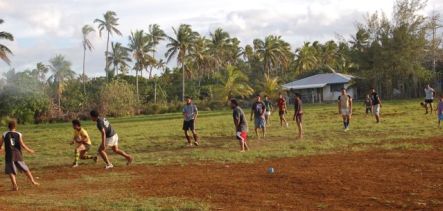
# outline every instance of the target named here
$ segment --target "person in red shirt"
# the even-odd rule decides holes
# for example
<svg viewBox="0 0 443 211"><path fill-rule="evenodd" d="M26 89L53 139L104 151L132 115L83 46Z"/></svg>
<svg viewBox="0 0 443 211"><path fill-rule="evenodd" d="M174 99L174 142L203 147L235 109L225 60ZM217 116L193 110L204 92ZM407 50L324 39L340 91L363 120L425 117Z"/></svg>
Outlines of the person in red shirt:
<svg viewBox="0 0 443 211"><path fill-rule="evenodd" d="M286 125L284 126L288 127L288 123L285 118L285 115L287 111L286 101L282 94L280 92L278 103L279 110L280 122L281 126Z"/></svg>

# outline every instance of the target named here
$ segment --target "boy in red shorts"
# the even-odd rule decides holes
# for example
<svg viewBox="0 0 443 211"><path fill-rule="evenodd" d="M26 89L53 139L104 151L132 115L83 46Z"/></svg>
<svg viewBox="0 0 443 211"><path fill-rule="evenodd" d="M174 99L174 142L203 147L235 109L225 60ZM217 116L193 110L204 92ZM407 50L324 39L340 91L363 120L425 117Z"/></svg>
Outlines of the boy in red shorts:
<svg viewBox="0 0 443 211"><path fill-rule="evenodd" d="M233 111L233 118L236 131L236 137L239 141L241 149L241 152L246 152L244 151L249 150L249 148L247 144L247 136L248 128L247 123L244 112L243 111L238 105L238 103L235 99L231 99L231 107Z"/></svg>

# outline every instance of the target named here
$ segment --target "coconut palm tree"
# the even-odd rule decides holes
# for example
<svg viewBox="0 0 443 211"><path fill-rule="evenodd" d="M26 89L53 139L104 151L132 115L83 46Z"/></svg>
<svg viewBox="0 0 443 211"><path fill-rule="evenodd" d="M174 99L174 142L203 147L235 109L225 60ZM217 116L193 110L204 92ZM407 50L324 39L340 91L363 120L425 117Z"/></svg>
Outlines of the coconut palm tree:
<svg viewBox="0 0 443 211"><path fill-rule="evenodd" d="M130 49L125 47L120 43L119 42L115 43L111 42L111 48L112 52L108 52L107 59L109 63L108 66L110 67L111 63L113 66L113 70L114 68L115 75L118 75L118 71L119 71L121 66L126 67L128 66L128 62L132 61L129 54Z"/></svg>
<svg viewBox="0 0 443 211"><path fill-rule="evenodd" d="M149 25L148 35L150 36L152 44L152 49L153 47L152 53L152 57L155 62L156 60L155 58L156 48L160 41L164 40L166 36L165 32L162 30L158 24L152 24L154 25ZM152 75L152 70L155 65L151 65L150 68L149 75L149 79L151 79Z"/></svg>
<svg viewBox="0 0 443 211"><path fill-rule="evenodd" d="M6 46L2 44L0 44L0 59L1 59L6 63L9 65L10 64L10 60L8 56L8 55L12 55L12 51ZM14 38L12 34L8 32L2 31L0 33L0 40L5 40L14 41ZM4 23L4 20L2 19L0 19L0 24Z"/></svg>
<svg viewBox="0 0 443 211"><path fill-rule="evenodd" d="M198 37L195 42L194 45L190 48L189 55L190 64L196 71L198 76L200 76L200 80L204 75L209 75L214 73L213 70L217 67L218 61L215 57L210 54L210 50L208 48L210 41L204 37Z"/></svg>
<svg viewBox="0 0 443 211"><path fill-rule="evenodd" d="M244 73L239 70L234 66L228 65L225 71L216 73L216 79L218 80L218 84L216 85L215 90L216 95L219 95L219 98L225 102L234 97L247 97L253 94L254 90L247 84L248 78Z"/></svg>
<svg viewBox="0 0 443 211"><path fill-rule="evenodd" d="M224 31L222 28L217 28L215 31L210 33L210 36L211 42L209 46L210 52L212 56L216 59L217 63L217 68L224 66L224 63L227 62L229 55L229 51L231 47L231 39L229 33Z"/></svg>
<svg viewBox="0 0 443 211"><path fill-rule="evenodd" d="M281 87L279 84L279 78L277 77L272 77L267 74L266 73L264 79L261 84L262 92L267 95L269 95L270 98L277 98L277 94L281 91Z"/></svg>
<svg viewBox="0 0 443 211"><path fill-rule="evenodd" d="M92 26L88 25L84 25L82 29L83 41L82 40L83 48L83 76L82 74L83 90L85 94L86 92L85 83L86 77L85 70L85 66L86 50L92 51L91 50L93 49L93 46L88 37L89 34L93 32L95 32L95 30Z"/></svg>
<svg viewBox="0 0 443 211"><path fill-rule="evenodd" d="M303 47L297 49L295 53L296 56L295 61L295 66L296 70L300 73L306 72L315 69L318 65L318 60L316 56L316 50L315 48L311 46L309 42L305 42L303 46Z"/></svg>
<svg viewBox="0 0 443 211"><path fill-rule="evenodd" d="M169 42L167 45L167 51L165 55L167 58L167 62L170 62L175 56L177 60L177 64L181 65L182 75L182 101L185 97L185 60L188 55L191 48L195 41L200 35L196 32L192 31L191 26L186 24L181 24L178 29L173 28L174 36L175 37L167 36Z"/></svg>
<svg viewBox="0 0 443 211"><path fill-rule="evenodd" d="M58 104L59 111L61 111L61 99L66 83L68 80L72 80L75 76L75 72L71 69L71 63L65 59L65 57L61 55L56 55L54 58L50 59L49 63L49 68L53 74L49 77L48 82L51 84L55 86L55 90Z"/></svg>
<svg viewBox="0 0 443 211"><path fill-rule="evenodd" d="M108 11L102 16L104 16L104 20L99 19L95 19L94 22L98 24L98 28L100 37L102 36L102 31L106 30L107 36L107 42L105 54L106 61L105 62L105 68L106 76L108 79L108 74L109 68L108 66L109 62L107 61L107 57L109 46L109 41L110 36L114 34L114 33L121 36L122 34L117 28L119 19L116 16L118 15L113 11Z"/></svg>
<svg viewBox="0 0 443 211"><path fill-rule="evenodd" d="M150 55L149 54L152 48L151 46L150 37L146 36L145 32L142 30L136 30L135 32L131 32L131 36L129 36L129 48L132 52L132 56L135 61L135 64L133 68L136 72L136 88L137 96L139 96L138 74L138 72L142 72L143 70L147 68Z"/></svg>
<svg viewBox="0 0 443 211"><path fill-rule="evenodd" d="M282 67L287 68L290 63L291 59L291 52L289 43L282 40L280 36L268 35L264 41L256 38L253 42L255 51L260 60L263 62L263 68L264 72L270 75L274 68L278 67Z"/></svg>

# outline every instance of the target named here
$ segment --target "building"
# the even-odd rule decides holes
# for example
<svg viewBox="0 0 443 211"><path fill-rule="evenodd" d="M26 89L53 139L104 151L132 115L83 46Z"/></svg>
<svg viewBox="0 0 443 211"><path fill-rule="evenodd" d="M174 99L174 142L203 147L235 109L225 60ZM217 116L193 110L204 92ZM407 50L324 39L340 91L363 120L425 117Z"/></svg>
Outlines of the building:
<svg viewBox="0 0 443 211"><path fill-rule="evenodd" d="M340 95L342 88L346 88L349 95L356 99L357 97L357 91L354 85L354 80L356 77L349 75L334 72L332 73L327 73L314 75L309 77L294 81L283 85L283 89L293 93L297 92L301 94L303 98L303 101L313 103L320 102L336 101Z"/></svg>

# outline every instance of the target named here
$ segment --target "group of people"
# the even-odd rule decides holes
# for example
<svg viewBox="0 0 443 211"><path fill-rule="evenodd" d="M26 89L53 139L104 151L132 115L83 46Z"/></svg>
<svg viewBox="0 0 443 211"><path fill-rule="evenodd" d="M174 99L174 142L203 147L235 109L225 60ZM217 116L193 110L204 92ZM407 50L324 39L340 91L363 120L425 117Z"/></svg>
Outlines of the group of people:
<svg viewBox="0 0 443 211"><path fill-rule="evenodd" d="M0 139L0 151L4 145L5 151L5 173L9 175L14 191L18 190L16 179L17 171L24 172L33 185L40 185L34 179L30 170L23 160L22 148L30 153L35 153L24 142L22 134L16 130L17 122L13 120L8 123L8 131L3 134ZM101 135L101 141L98 149L98 153L105 163L105 169L110 169L114 167L110 161L106 152L107 148L111 148L115 153L124 157L129 165L133 162L133 157L120 149L118 148L119 137L107 119L101 116L96 110L90 111L90 117L92 121L96 122L96 126ZM256 100L251 107L250 121L254 120L256 138L266 137L266 127L270 125L273 109L273 105L267 95L263 101L261 96L257 95ZM75 144L75 157L72 167L78 167L80 159L97 161L98 156L91 156L87 154L91 147L92 143L87 131L82 127L80 120L72 120L72 126L74 130L73 137L71 144ZM199 146L199 139L197 134L195 125L198 117L198 110L191 97L186 97L185 104L183 108L183 129L188 146ZM249 150L248 141L248 125L245 114L243 110L236 99L231 99L230 103L236 135L235 135L239 142L241 153ZM338 111L343 119L344 132L348 131L352 115L353 107L353 100L344 87L338 99ZM380 124L380 111L382 106L382 102L375 89L371 89L371 93L367 95L365 100L366 110L366 114L372 113L375 117L376 122ZM301 95L296 92L294 100L294 112L293 119L296 123L298 130L298 134L297 138L302 139L304 134L303 129L303 103ZM280 93L277 103L280 122L280 127L288 127L288 122L285 116L288 112L286 98ZM429 106L431 114L434 110L432 105L435 95L434 90L428 84L424 91L426 95L424 103L420 103L426 108L427 115ZM438 121L440 128L440 123L443 119L443 96L441 96L437 107ZM261 137L258 131L261 130Z"/></svg>

